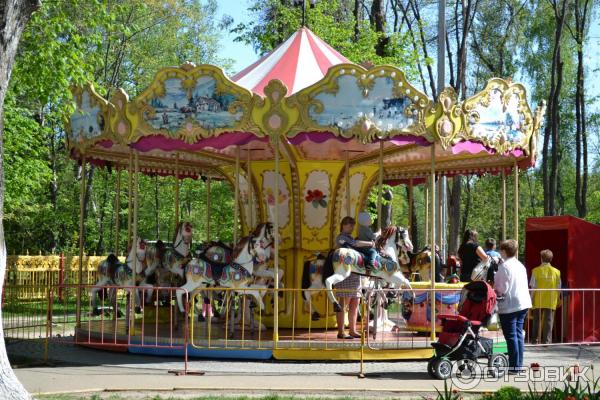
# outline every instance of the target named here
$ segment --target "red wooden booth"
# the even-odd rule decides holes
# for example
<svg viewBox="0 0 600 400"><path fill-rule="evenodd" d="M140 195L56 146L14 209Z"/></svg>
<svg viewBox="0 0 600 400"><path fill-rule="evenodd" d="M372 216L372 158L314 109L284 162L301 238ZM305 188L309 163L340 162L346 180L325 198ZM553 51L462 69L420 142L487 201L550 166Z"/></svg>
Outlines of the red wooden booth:
<svg viewBox="0 0 600 400"><path fill-rule="evenodd" d="M600 289L600 263L597 252L600 248L600 226L588 222L572 216L555 216L551 217L528 218L526 222L526 233L525 264L528 271L528 276L531 276L531 270L540 264L540 251L544 249L550 249L554 255L552 265L560 270L563 288L576 290L569 292L565 292L563 306L558 309L555 319L554 337L556 341L569 342L595 342L600 340L600 291L585 291L576 289Z"/></svg>

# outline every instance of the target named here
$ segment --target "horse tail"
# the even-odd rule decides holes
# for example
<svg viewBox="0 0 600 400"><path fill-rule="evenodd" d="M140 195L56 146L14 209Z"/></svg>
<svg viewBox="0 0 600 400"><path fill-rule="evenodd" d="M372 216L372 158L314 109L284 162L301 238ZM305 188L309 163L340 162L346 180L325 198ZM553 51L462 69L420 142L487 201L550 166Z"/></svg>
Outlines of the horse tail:
<svg viewBox="0 0 600 400"><path fill-rule="evenodd" d="M312 261L310 260L309 260L304 262L304 265L302 277L302 289L306 289L311 286L310 273L310 265Z"/></svg>
<svg viewBox="0 0 600 400"><path fill-rule="evenodd" d="M324 285L326 280L326 279L333 275L334 274L333 261L333 256L336 250L331 250L328 254L326 258L323 267L322 280Z"/></svg>

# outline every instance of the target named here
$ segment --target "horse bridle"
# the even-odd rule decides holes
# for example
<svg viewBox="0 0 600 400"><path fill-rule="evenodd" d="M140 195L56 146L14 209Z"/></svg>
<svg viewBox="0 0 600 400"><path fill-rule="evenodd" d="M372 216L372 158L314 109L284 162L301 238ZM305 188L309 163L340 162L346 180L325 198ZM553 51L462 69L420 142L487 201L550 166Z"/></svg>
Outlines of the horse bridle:
<svg viewBox="0 0 600 400"><path fill-rule="evenodd" d="M173 250L177 255L183 257L181 258L185 258L187 256L182 254L177 251L177 247L185 240L184 238L184 234L185 233L181 232L181 237L179 241L173 245ZM186 226L184 225L183 224L181 228L183 228Z"/></svg>
<svg viewBox="0 0 600 400"><path fill-rule="evenodd" d="M250 259L242 262L236 262L236 264L242 265L251 262L254 264L258 261L257 257L256 250L254 250L254 245L256 242L255 237L251 234L248 238L248 242L246 246L247 250L251 257Z"/></svg>
<svg viewBox="0 0 600 400"><path fill-rule="evenodd" d="M265 224L265 238L269 236L272 238L271 241L263 245L261 240L261 248L262 246L265 250L266 249L273 246L275 241L275 239L273 233L273 229L271 225L269 224Z"/></svg>

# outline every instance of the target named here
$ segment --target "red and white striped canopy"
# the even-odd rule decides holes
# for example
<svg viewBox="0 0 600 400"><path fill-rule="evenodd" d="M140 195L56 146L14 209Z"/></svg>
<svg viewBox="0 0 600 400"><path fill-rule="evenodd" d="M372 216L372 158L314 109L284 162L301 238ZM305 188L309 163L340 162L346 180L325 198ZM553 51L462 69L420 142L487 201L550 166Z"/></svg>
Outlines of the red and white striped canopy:
<svg viewBox="0 0 600 400"><path fill-rule="evenodd" d="M275 49L231 78L238 84L260 95L264 95L263 89L272 79L277 79L284 83L288 89L288 96L302 89L307 87L322 79L331 66L351 62L318 37L306 27L302 27L287 40Z"/></svg>

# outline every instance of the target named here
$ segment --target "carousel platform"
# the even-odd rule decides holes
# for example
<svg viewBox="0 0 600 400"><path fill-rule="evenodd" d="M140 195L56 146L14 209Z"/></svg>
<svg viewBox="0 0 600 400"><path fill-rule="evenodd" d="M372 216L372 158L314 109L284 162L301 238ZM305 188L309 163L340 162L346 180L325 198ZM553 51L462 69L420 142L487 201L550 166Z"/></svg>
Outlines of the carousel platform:
<svg viewBox="0 0 600 400"><path fill-rule="evenodd" d="M379 332L375 338L365 337L365 344L361 346L361 339L337 339L337 329L280 329L277 344L273 339L273 331L269 329L258 330L236 325L234 331L226 330L223 323L214 321L209 324L205 322L194 322L187 341L188 357L204 358L265 360L274 358L280 360L359 360L361 356L361 348L365 360L393 360L426 359L432 356L431 337L422 333L402 329L395 332ZM124 320L87 321L76 332L78 345L110 351L116 351L159 356L184 356L185 333L182 325L178 328L166 323L156 323L136 319L134 329L128 335ZM482 336L494 339L496 351L505 351L506 345L500 332L484 331Z"/></svg>

